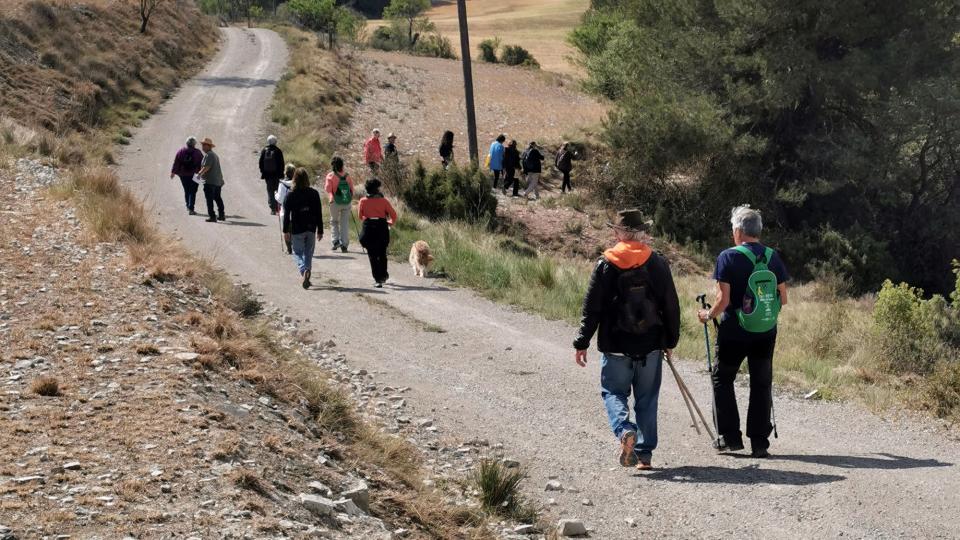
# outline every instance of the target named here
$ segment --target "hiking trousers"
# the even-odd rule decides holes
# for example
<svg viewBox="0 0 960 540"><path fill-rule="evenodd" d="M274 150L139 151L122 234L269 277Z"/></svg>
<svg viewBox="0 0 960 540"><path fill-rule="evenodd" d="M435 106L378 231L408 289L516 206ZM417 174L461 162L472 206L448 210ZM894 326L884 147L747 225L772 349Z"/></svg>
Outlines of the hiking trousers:
<svg viewBox="0 0 960 540"><path fill-rule="evenodd" d="M505 168L504 173L505 177L503 187L504 192L512 187L513 193L511 194L515 197L519 196L519 179L515 177L516 169L512 168Z"/></svg>
<svg viewBox="0 0 960 540"><path fill-rule="evenodd" d="M183 188L186 208L191 212L195 210L196 195L197 195L199 184L193 181L192 176L179 176Z"/></svg>
<svg viewBox="0 0 960 540"><path fill-rule="evenodd" d="M345 204L331 203L330 205L332 236L332 241L334 248L339 246L348 247L350 240L350 225L352 209L351 204Z"/></svg>
<svg viewBox="0 0 960 540"><path fill-rule="evenodd" d="M220 220L224 220L225 218L224 204L221 196L222 188L224 186L216 186L208 184L203 184L203 190L208 214L211 219L216 219L218 216L214 212L214 204L216 204Z"/></svg>
<svg viewBox="0 0 960 540"><path fill-rule="evenodd" d="M570 180L571 171L561 171L563 177L561 189L562 193L564 193L569 190L572 191L571 178Z"/></svg>
<svg viewBox="0 0 960 540"><path fill-rule="evenodd" d="M727 444L742 444L742 434L740 428L740 420L734 386L735 378L744 359L748 362L750 389L746 428L747 437L751 439L752 449L765 449L769 447L769 436L772 431L771 415L772 393L772 362L776 339L776 335L748 341L724 339L722 332L717 341L717 360L712 376L716 407L718 434L723 436Z"/></svg>
<svg viewBox="0 0 960 540"><path fill-rule="evenodd" d="M268 208L273 212L278 211L279 205L276 199L276 193L279 187L280 177L276 178L270 178L264 179L266 187L267 199Z"/></svg>
<svg viewBox="0 0 960 540"><path fill-rule="evenodd" d="M637 358L618 354L602 353L601 362L601 394L607 413L610 427L618 441L625 431L635 431L636 435L635 451L640 459L649 462L658 441L657 430L658 401L662 378L662 351L655 350L642 357ZM634 421L630 422L629 399L632 393L634 401Z"/></svg>
<svg viewBox="0 0 960 540"><path fill-rule="evenodd" d="M389 277L388 268L387 250L390 240L389 227L385 219L373 218L367 218L363 223L360 243L367 251L373 278L376 283L385 283Z"/></svg>
<svg viewBox="0 0 960 540"><path fill-rule="evenodd" d="M524 193L524 197L528 196L532 192L536 198L534 199L539 199L539 182L540 172L526 172L527 187Z"/></svg>
<svg viewBox="0 0 960 540"><path fill-rule="evenodd" d="M498 188L503 170L492 170L493 174L493 186L491 186L495 189Z"/></svg>
<svg viewBox="0 0 960 540"><path fill-rule="evenodd" d="M316 243L316 231L308 231L306 232L291 235L291 249L293 258L296 263L301 276L306 272L312 270L312 261Z"/></svg>

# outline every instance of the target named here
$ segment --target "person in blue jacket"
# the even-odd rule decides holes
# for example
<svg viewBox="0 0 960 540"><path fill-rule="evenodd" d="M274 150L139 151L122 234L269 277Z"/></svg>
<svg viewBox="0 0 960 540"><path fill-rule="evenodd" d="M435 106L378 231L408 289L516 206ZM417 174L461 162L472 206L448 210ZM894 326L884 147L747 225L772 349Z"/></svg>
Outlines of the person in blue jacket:
<svg viewBox="0 0 960 540"><path fill-rule="evenodd" d="M494 189L498 188L499 183L503 169L504 143L506 139L504 134L500 134L492 144L491 144L489 152L489 167L492 172L494 177L493 184Z"/></svg>

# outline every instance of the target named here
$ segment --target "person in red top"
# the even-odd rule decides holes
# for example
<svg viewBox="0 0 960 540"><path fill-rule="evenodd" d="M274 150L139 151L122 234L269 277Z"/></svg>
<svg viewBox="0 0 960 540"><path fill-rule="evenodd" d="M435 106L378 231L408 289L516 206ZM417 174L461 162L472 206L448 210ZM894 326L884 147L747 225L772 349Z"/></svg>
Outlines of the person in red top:
<svg viewBox="0 0 960 540"><path fill-rule="evenodd" d="M364 160L368 165L373 173L377 172L383 160L383 152L380 140L380 129L374 129L370 138L364 142L363 153Z"/></svg>
<svg viewBox="0 0 960 540"><path fill-rule="evenodd" d="M380 180L374 178L367 181L365 185L367 196L361 199L359 205L359 216L363 224L360 236L360 244L366 249L370 262L372 274L375 281L375 287L382 288L383 284L389 277L387 269L388 264L387 251L390 240L389 228L397 222L397 213L389 202L380 191L381 185Z"/></svg>

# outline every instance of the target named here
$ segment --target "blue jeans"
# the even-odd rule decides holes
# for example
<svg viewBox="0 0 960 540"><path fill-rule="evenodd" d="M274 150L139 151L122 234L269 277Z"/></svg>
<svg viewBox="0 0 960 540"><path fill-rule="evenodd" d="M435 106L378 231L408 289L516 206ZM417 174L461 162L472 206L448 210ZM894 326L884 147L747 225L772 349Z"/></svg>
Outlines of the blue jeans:
<svg viewBox="0 0 960 540"><path fill-rule="evenodd" d="M192 176L180 176L180 178L184 192L186 208L190 211L194 211L197 192L200 185L193 181Z"/></svg>
<svg viewBox="0 0 960 540"><path fill-rule="evenodd" d="M610 427L618 440L625 431L635 431L637 435L635 449L638 456L643 460L649 460L657 444L657 416L658 400L662 376L662 351L656 350L651 352L641 361L626 356L603 353L601 359L601 395L607 411ZM632 389L634 400L635 423L630 422L629 400Z"/></svg>
<svg viewBox="0 0 960 540"><path fill-rule="evenodd" d="M297 265L301 275L312 269L312 260L316 243L316 232L305 232L291 235L291 245L293 257Z"/></svg>

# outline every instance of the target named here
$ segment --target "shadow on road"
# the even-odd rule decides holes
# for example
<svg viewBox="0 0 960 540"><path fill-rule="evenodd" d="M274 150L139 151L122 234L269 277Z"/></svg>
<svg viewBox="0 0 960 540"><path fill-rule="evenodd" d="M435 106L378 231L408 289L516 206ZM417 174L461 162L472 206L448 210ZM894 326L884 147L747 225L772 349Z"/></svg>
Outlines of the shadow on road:
<svg viewBox="0 0 960 540"><path fill-rule="evenodd" d="M336 292L345 293L353 293L376 294L381 295L387 293L384 290L371 287L372 288L357 288L349 287L332 286L324 288L324 290L328 290Z"/></svg>
<svg viewBox="0 0 960 540"><path fill-rule="evenodd" d="M247 88L266 87L275 85L277 81L273 79L262 79L238 77L198 77L195 82L200 86L209 87L219 87L217 86L236 88Z"/></svg>
<svg viewBox="0 0 960 540"><path fill-rule="evenodd" d="M803 486L835 482L845 480L844 476L760 468L756 466L751 466L740 468L730 468L711 466L698 467L692 466L687 466L660 470L650 473L639 473L633 476L651 480L684 483L727 484L746 485L763 484Z"/></svg>
<svg viewBox="0 0 960 540"><path fill-rule="evenodd" d="M389 282L385 285L390 288L395 289L407 291L432 291L449 292L451 289L441 286L429 286L405 285L394 283L389 283Z"/></svg>
<svg viewBox="0 0 960 540"><path fill-rule="evenodd" d="M256 222L244 221L238 221L228 218L228 221L224 222L228 225L246 227L265 227L265 225L261 223Z"/></svg>
<svg viewBox="0 0 960 540"><path fill-rule="evenodd" d="M954 464L931 459L917 459L885 453L877 453L870 456L818 455L772 455L771 460L782 461L794 461L850 469L883 469L890 470L941 467L950 467Z"/></svg>
<svg viewBox="0 0 960 540"><path fill-rule="evenodd" d="M346 256L340 255L323 255L315 254L313 257L314 260L353 260L353 257Z"/></svg>

